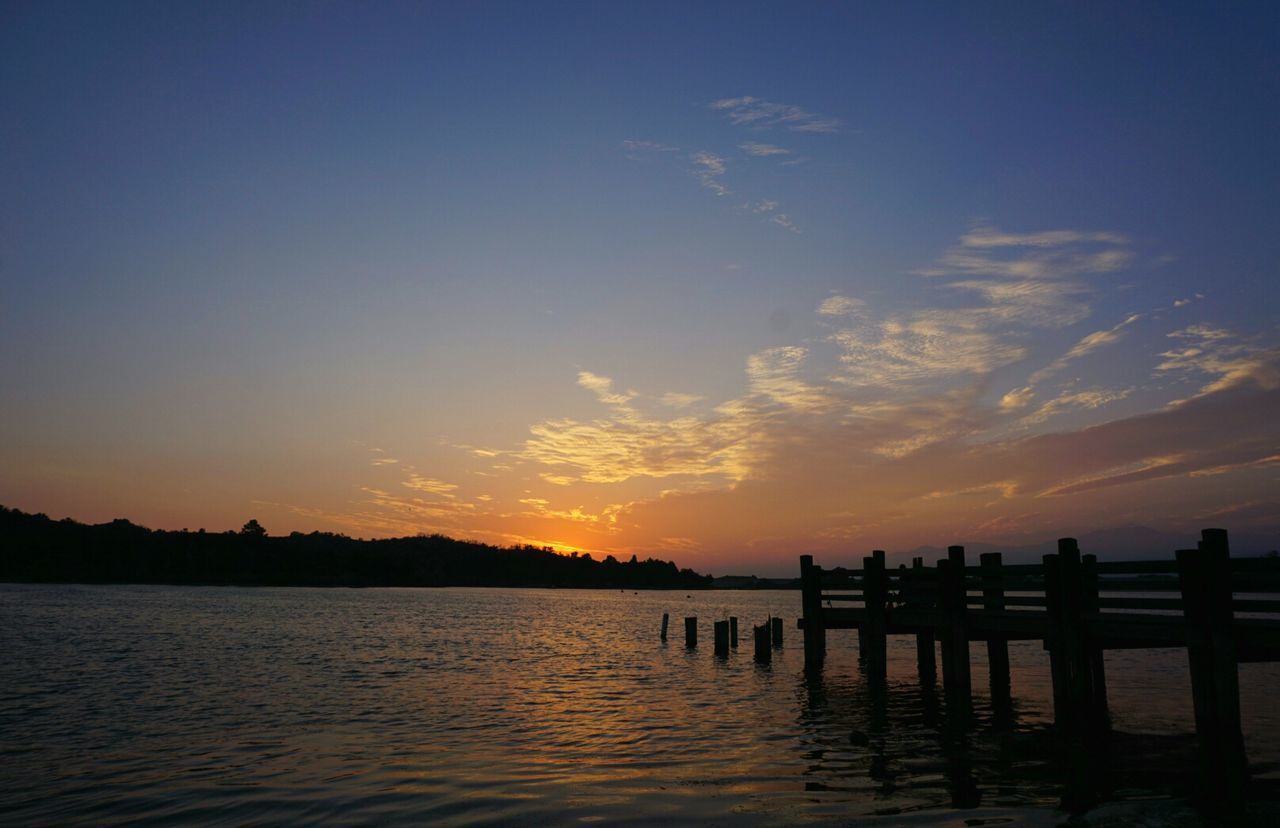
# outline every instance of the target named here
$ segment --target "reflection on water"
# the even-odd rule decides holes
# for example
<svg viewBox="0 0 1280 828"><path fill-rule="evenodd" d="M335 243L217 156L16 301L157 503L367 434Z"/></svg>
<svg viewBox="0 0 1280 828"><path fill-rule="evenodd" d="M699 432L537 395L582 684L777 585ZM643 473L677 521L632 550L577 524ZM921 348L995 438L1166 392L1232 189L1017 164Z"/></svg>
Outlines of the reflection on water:
<svg viewBox="0 0 1280 828"><path fill-rule="evenodd" d="M1048 819L1064 792L1062 764L1046 728L1052 714L1048 667L1039 643L1012 643L1013 706L1002 714L988 703L982 647L974 646L974 721L961 727L938 690L916 682L914 641L891 638L886 686L869 688L857 666L856 634L831 633L826 670L806 675L798 630L798 592L639 593L520 590L343 590L134 587L0 586L0 809L7 823L158 821L554 821L786 823L881 814L961 824L967 819ZM1118 743L1096 762L1112 769L1119 797L1164 795L1193 767L1190 698L1184 656L1178 651L1108 654L1108 679ZM1266 698L1280 674L1274 665L1245 665L1241 671L1247 746L1260 774L1274 775L1280 753L1280 719ZM786 645L767 667L754 664L749 640L724 660L712 656L710 621L735 613L744 631L771 614L787 617ZM684 648L682 617L701 617L702 647ZM657 640L662 612L672 615L671 641Z"/></svg>

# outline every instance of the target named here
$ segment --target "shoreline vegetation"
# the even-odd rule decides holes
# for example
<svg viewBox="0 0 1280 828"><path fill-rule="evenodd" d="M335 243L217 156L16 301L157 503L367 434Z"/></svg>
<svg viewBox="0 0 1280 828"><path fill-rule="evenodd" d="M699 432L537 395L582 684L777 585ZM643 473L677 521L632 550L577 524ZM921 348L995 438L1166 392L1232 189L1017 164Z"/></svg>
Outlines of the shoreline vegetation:
<svg viewBox="0 0 1280 828"><path fill-rule="evenodd" d="M711 589L713 578L659 559L618 561L611 555L597 561L589 553L565 555L531 545L504 547L454 539L438 534L388 539L363 540L325 531L271 537L255 519L238 531L151 530L122 518L94 526L67 518L57 520L0 506L0 581L36 583L153 584L243 586L385 587L390 586L438 587L442 586L649 589Z"/></svg>

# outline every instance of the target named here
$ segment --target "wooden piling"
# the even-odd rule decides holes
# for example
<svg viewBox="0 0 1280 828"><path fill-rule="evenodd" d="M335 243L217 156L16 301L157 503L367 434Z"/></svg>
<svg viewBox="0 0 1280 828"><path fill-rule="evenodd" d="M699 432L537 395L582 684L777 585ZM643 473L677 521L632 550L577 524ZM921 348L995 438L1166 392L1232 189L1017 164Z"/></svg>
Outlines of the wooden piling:
<svg viewBox="0 0 1280 828"><path fill-rule="evenodd" d="M737 617L732 616L728 619L729 625L730 646L733 648L738 648L738 621Z"/></svg>
<svg viewBox="0 0 1280 828"><path fill-rule="evenodd" d="M947 559L939 562L942 613L944 690L949 702L948 711L954 710L960 714L956 719L966 718L971 706L971 686L967 624L967 602L965 578L965 559L963 546L949 546Z"/></svg>
<svg viewBox="0 0 1280 828"><path fill-rule="evenodd" d="M1010 669L1007 639L993 635L987 638L987 649L989 665L990 690L993 710L1006 713L1011 705ZM1001 611L1005 610L1002 553L992 552L980 554L981 578L983 597L983 609L989 611Z"/></svg>
<svg viewBox="0 0 1280 828"><path fill-rule="evenodd" d="M669 614L664 612L662 617L661 632L661 640L665 642L668 636Z"/></svg>
<svg viewBox="0 0 1280 828"><path fill-rule="evenodd" d="M685 617L685 640L686 646L691 648L697 646L697 616Z"/></svg>
<svg viewBox="0 0 1280 828"><path fill-rule="evenodd" d="M783 619L780 617L771 617L772 642L772 646L779 648L783 647Z"/></svg>
<svg viewBox="0 0 1280 828"><path fill-rule="evenodd" d="M729 650L729 624L728 620L718 620L713 623L714 641L714 651L717 656L723 657L727 657Z"/></svg>
<svg viewBox="0 0 1280 828"><path fill-rule="evenodd" d="M1088 738L1100 730L1094 718L1092 665L1083 622L1084 594L1084 581L1082 563L1077 541L1073 538L1063 538L1058 541L1058 565L1060 576L1059 633L1068 673L1067 683L1070 696L1070 718L1075 736Z"/></svg>
<svg viewBox="0 0 1280 828"><path fill-rule="evenodd" d="M806 668L822 667L825 655L825 629L822 610L821 595L821 569L814 565L812 555L800 555L802 596L802 610L804 622L804 647Z"/></svg>
<svg viewBox="0 0 1280 828"><path fill-rule="evenodd" d="M1101 733L1109 731L1110 725L1105 674L1105 662L1103 649L1097 642L1087 641L1086 645L1089 662L1091 687L1090 714L1091 720ZM1082 611L1087 616L1095 616L1100 613L1099 580L1096 555L1086 553L1082 558Z"/></svg>
<svg viewBox="0 0 1280 828"><path fill-rule="evenodd" d="M923 685L933 685L936 681L935 633L932 629L917 632L916 641L918 678ZM925 582L926 574L922 557L914 557L910 577L910 588L907 594L906 604L914 607L930 605L934 602L933 590L928 589Z"/></svg>
<svg viewBox="0 0 1280 828"><path fill-rule="evenodd" d="M862 628L866 633L863 640L865 647L865 665L869 677L876 680L883 680L886 674L887 656L887 612L888 586L884 550L874 550L872 555L863 559L863 591L866 620Z"/></svg>
<svg viewBox="0 0 1280 828"><path fill-rule="evenodd" d="M1055 720L1055 725L1060 729L1067 729L1071 724L1070 685L1070 675L1062 638L1062 581L1058 554L1042 556L1047 625L1044 647L1049 653Z"/></svg>
<svg viewBox="0 0 1280 828"><path fill-rule="evenodd" d="M1238 670L1232 630L1233 619L1229 553L1226 532L1217 528L1202 531L1202 539L1197 550L1178 550L1177 559L1183 603L1196 725L1205 782L1205 795L1227 799L1238 791L1247 775L1240 717Z"/></svg>
<svg viewBox="0 0 1280 828"><path fill-rule="evenodd" d="M767 622L766 624L753 627L754 643L754 658L757 663L766 664L770 664L772 651L770 637L771 639L771 625Z"/></svg>

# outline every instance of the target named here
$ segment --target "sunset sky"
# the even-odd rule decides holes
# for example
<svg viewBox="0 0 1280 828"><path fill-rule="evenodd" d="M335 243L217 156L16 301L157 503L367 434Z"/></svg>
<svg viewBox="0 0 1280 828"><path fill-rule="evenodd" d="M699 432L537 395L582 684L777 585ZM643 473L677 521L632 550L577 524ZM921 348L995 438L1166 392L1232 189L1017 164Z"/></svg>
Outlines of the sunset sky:
<svg viewBox="0 0 1280 828"><path fill-rule="evenodd" d="M1076 3L222 3L16 3L0 11L0 504L94 523L122 516L155 528L235 529L254 516L273 534L318 530L370 537L436 532L488 541L669 558L704 572L794 573L796 554L984 541L1009 544L1126 525L1277 533L1280 518L1280 4Z"/></svg>

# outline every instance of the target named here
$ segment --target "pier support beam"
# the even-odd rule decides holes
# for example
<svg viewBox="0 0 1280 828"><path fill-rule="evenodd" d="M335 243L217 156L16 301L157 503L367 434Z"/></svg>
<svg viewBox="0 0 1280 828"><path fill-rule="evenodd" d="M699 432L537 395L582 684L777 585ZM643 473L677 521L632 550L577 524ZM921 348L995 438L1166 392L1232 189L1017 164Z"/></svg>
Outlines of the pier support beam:
<svg viewBox="0 0 1280 828"><path fill-rule="evenodd" d="M888 579L885 563L885 551L876 549L871 556L863 558L863 592L866 620L860 631L862 635L864 668L869 678L876 682L883 682L887 674L887 620Z"/></svg>
<svg viewBox="0 0 1280 828"><path fill-rule="evenodd" d="M686 646L691 648L697 646L697 616L685 617L685 640Z"/></svg>
<svg viewBox="0 0 1280 828"><path fill-rule="evenodd" d="M942 653L944 690L948 703L948 712L955 722L967 721L971 713L971 684L967 619L964 546L949 546L947 559L938 561L940 588L940 605L942 620Z"/></svg>
<svg viewBox="0 0 1280 828"><path fill-rule="evenodd" d="M801 570L802 608L804 623L805 668L820 668L824 661L826 645L825 628L822 615L821 592L821 569L815 566L811 555L804 555L800 557Z"/></svg>
<svg viewBox="0 0 1280 828"><path fill-rule="evenodd" d="M1197 550L1178 550L1177 559L1186 626L1195 716L1205 783L1205 794L1227 799L1239 791L1247 777L1247 765L1243 742L1240 713L1238 671L1232 628L1233 619L1229 551L1226 531L1219 529L1205 529Z"/></svg>
<svg viewBox="0 0 1280 828"><path fill-rule="evenodd" d="M992 636L987 639L991 701L994 714L997 722L1006 723L1011 713L1011 691L1008 643L1005 638ZM981 579L983 594L983 610L1000 611L1005 610L1004 583L1001 552L980 554Z"/></svg>
<svg viewBox="0 0 1280 828"><path fill-rule="evenodd" d="M1110 724L1106 684L1104 650L1097 642L1086 640L1086 646L1089 663L1092 697L1090 701L1091 709L1089 714L1094 725L1101 734L1110 732ZM1099 582L1096 556L1092 554L1082 555L1082 612L1088 616L1095 616L1100 613L1099 592Z"/></svg>
<svg viewBox="0 0 1280 828"><path fill-rule="evenodd" d="M932 589L927 581L929 574L924 566L922 557L914 557L908 579L909 588L904 589L904 603L914 608L934 605L936 598L936 589ZM935 632L931 629L919 631L916 636L916 646L918 678L922 685L933 686L937 680L935 646Z"/></svg>

